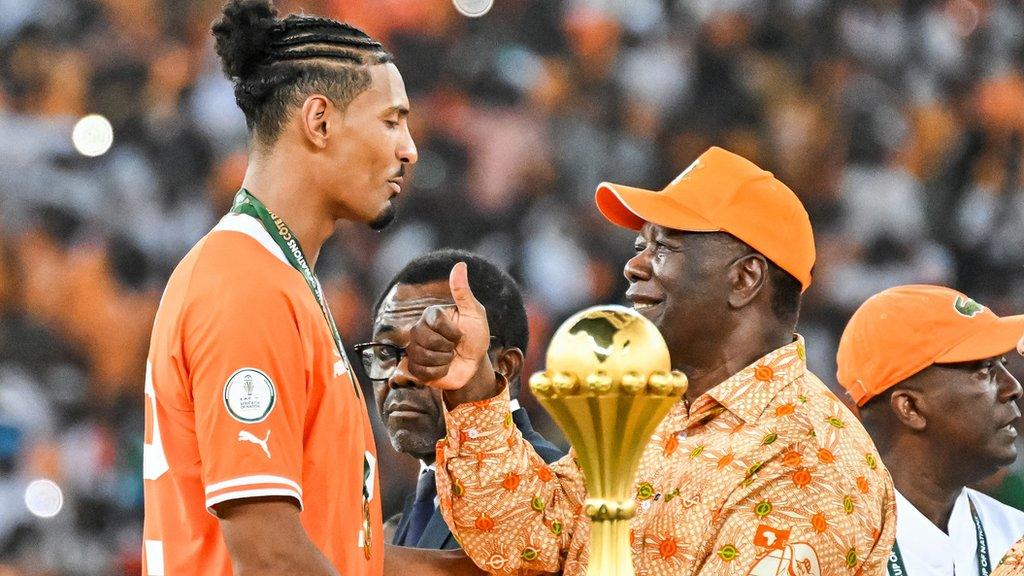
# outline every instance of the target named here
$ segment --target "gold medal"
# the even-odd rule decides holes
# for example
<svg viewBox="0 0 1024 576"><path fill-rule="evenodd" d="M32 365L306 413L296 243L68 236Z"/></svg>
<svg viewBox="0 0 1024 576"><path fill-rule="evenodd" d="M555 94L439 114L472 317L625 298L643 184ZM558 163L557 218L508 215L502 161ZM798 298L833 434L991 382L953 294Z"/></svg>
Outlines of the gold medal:
<svg viewBox="0 0 1024 576"><path fill-rule="evenodd" d="M363 524L362 529L364 546L363 546L365 558L369 560L371 556L371 533L370 512L368 503L364 498L363 505Z"/></svg>

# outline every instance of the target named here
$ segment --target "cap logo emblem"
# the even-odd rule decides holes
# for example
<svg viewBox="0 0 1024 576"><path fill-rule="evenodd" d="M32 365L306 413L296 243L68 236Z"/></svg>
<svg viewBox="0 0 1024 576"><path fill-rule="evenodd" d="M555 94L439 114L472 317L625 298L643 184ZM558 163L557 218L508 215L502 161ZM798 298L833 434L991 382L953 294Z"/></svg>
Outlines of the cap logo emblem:
<svg viewBox="0 0 1024 576"><path fill-rule="evenodd" d="M972 299L961 296L957 296L954 305L954 307L958 314L968 318L972 318L983 311L985 307L979 304Z"/></svg>

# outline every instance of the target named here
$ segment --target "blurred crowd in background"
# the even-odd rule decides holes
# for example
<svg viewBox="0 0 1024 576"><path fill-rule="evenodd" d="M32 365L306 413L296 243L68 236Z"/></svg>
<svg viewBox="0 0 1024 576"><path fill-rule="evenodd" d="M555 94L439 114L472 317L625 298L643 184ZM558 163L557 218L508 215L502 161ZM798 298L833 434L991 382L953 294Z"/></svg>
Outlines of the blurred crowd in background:
<svg viewBox="0 0 1024 576"><path fill-rule="evenodd" d="M344 225L322 253L318 270L347 344L368 340L371 306L383 284L411 258L433 247L453 246L476 250L514 272L527 297L533 335L527 370L538 369L549 333L569 314L590 304L620 301L626 284L620 269L632 252L633 234L605 223L593 206L593 190L602 179L659 190L710 145L724 146L773 171L802 197L814 223L818 253L814 284L805 295L799 330L807 338L810 367L832 385L837 337L850 314L866 297L888 286L913 282L950 284L1002 314L1024 311L1024 193L1021 166L1024 119L1024 7L1016 0L498 0L485 18L464 19L447 0L278 0L279 11L327 14L360 26L394 52L412 101L411 129L421 153L395 223L382 234ZM221 0L0 0L0 576L138 574L142 513L141 456L144 365L151 325L165 280L185 251L225 213L246 169L246 127L212 49L209 27L220 11ZM386 513L396 512L415 477L416 463L395 454L380 436ZM113 145L101 155L85 156L71 139L74 125L86 114L101 114L112 126ZM25 506L25 486L36 478L52 479L63 491L63 507L54 518L38 518ZM1009 476L992 479L989 491L1024 508L1023 462ZM562 438L529 398L524 401L547 436ZM1019 376L1024 363L1010 359Z"/></svg>

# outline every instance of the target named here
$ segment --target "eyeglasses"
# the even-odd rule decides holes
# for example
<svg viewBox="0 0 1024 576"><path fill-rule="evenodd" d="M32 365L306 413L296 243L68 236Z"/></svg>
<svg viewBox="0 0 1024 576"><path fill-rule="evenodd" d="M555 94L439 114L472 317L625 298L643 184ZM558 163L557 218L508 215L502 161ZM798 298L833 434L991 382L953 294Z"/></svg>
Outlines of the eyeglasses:
<svg viewBox="0 0 1024 576"><path fill-rule="evenodd" d="M387 343L377 342L355 344L353 348L359 357L366 376L373 381L387 381L393 376L402 357L406 355L406 348ZM500 344L500 340L495 336L490 336L490 347Z"/></svg>

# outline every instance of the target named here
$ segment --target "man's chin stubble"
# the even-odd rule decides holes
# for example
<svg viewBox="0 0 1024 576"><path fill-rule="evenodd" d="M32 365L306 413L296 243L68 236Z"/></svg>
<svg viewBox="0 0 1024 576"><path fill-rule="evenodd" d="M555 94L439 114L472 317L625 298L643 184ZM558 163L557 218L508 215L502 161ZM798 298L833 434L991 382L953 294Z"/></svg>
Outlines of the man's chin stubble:
<svg viewBox="0 0 1024 576"><path fill-rule="evenodd" d="M436 439L432 442L423 436L413 435L405 431L401 431L391 437L391 442L394 449L398 452L406 454L418 459L422 459L428 456L433 456L436 445Z"/></svg>
<svg viewBox="0 0 1024 576"><path fill-rule="evenodd" d="M380 231L386 228L395 218L396 214L396 210L393 203L389 201L386 206L377 217L368 224L371 229L376 231Z"/></svg>

